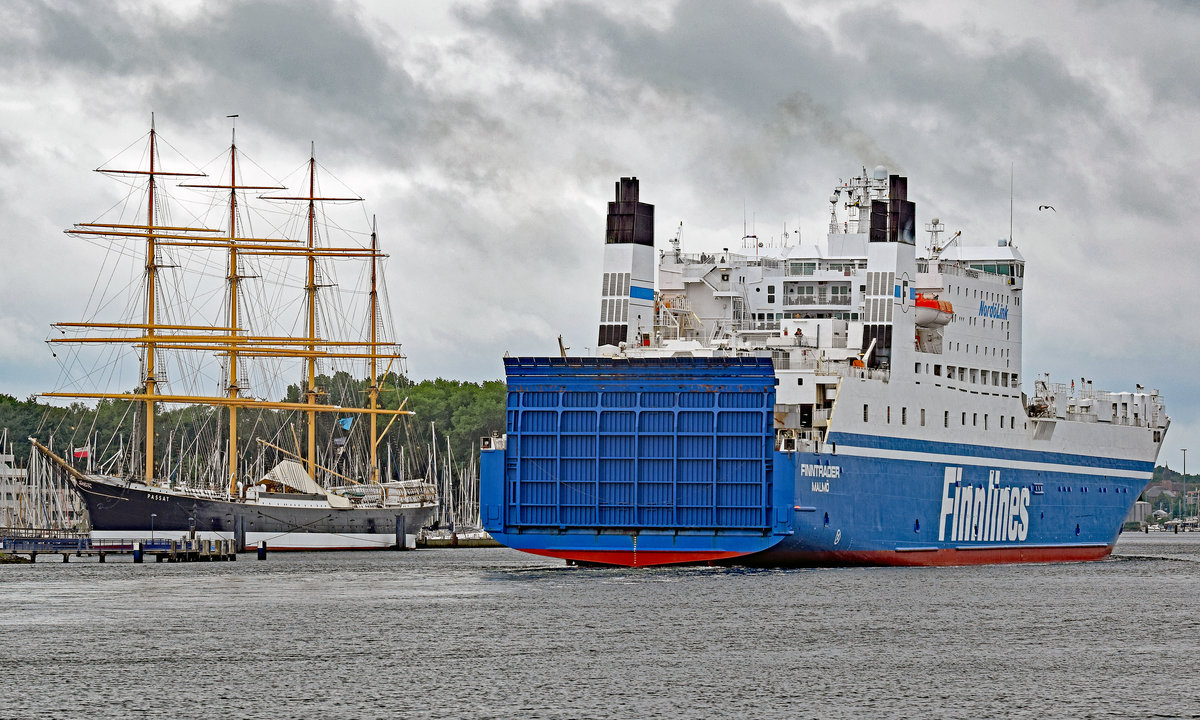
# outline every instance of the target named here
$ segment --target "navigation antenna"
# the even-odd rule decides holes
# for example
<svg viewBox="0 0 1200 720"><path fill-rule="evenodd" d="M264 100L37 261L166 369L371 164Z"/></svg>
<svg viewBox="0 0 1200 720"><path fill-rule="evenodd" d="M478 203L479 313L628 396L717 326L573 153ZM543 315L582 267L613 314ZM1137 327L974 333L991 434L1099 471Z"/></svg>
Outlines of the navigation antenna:
<svg viewBox="0 0 1200 720"><path fill-rule="evenodd" d="M1015 162L1010 162L1010 232L1008 238L1008 243L1011 247L1013 243L1013 204L1014 172Z"/></svg>
<svg viewBox="0 0 1200 720"><path fill-rule="evenodd" d="M961 230L957 231L944 245L938 245L939 234L944 231L944 226L937 217L933 217L931 222L926 224L925 228L930 234L930 259L935 260L940 257L940 253L956 241L962 234Z"/></svg>
<svg viewBox="0 0 1200 720"><path fill-rule="evenodd" d="M676 234L670 241L676 260L680 260L681 250L681 238L683 223L684 222L680 221Z"/></svg>

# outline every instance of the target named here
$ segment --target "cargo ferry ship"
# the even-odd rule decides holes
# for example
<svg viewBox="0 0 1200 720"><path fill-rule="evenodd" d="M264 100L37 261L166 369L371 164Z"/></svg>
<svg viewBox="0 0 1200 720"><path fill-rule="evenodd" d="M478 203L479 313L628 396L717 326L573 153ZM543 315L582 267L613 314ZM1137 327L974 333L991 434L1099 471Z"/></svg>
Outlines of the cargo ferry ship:
<svg viewBox="0 0 1200 720"><path fill-rule="evenodd" d="M634 566L706 562L780 566L845 565L946 565L1097 560L1110 554L1127 512L1151 477L1169 422L1159 391L1104 392L1082 377L1063 382L1024 376L1020 354L1026 261L1010 238L982 246L948 235L937 217L925 225L929 245L918 252L915 207L903 176L864 169L861 175L835 185L825 242L767 247L752 235L718 253L684 254L678 234L666 248L655 249L653 206L640 201L637 178L621 178L608 212L597 357L506 358L508 389L506 434L482 439L482 502L485 529L498 541L521 550L576 562Z"/></svg>

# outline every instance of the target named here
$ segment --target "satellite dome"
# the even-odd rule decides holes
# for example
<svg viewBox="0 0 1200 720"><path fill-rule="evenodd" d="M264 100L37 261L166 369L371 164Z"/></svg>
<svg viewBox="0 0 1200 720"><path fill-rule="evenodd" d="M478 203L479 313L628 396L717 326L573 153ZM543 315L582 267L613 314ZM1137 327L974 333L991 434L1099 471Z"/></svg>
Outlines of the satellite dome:
<svg viewBox="0 0 1200 720"><path fill-rule="evenodd" d="M874 170L873 176L875 180L880 181L886 180L888 173L887 168L881 165L877 165Z"/></svg>

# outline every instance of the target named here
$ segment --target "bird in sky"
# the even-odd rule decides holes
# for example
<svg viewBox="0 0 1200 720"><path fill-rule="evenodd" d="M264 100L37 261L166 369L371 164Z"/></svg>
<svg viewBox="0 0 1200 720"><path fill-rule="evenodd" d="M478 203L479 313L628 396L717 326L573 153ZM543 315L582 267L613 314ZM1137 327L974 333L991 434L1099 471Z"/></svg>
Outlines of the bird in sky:
<svg viewBox="0 0 1200 720"><path fill-rule="evenodd" d="M1040 205L1038 209L1040 211L1046 210L1048 209L1052 211L1056 212L1055 208L1053 206L1047 205Z"/></svg>

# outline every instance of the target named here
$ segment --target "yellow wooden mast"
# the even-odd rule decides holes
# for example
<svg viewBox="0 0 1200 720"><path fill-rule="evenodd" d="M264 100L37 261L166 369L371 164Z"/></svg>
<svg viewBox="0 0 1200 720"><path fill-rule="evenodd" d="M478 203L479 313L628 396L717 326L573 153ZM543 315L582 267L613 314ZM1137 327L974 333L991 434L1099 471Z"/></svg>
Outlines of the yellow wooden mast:
<svg viewBox="0 0 1200 720"><path fill-rule="evenodd" d="M239 269L239 240L237 236L238 202L237 190L279 190L282 186L240 185L237 179L237 161L236 128L231 133L229 185L212 185L182 184L181 187L188 187L229 191L228 264L228 301L227 324L236 334L239 324L239 285L242 278ZM228 443L228 468L226 482L229 494L232 498L237 492L237 473L239 452L238 437L238 404L229 404L228 409L229 428ZM238 365L238 343L230 343L227 354L229 366L227 391L227 397L233 399L238 398L242 389L239 384Z"/></svg>
<svg viewBox="0 0 1200 720"><path fill-rule="evenodd" d="M307 358L307 388L306 392L307 420L306 466L311 478L316 478L316 425L317 397L320 393L316 383L317 342L319 338L317 332L317 294L320 287L317 282L317 258L328 254L326 249L318 248L316 244L316 203L328 201L361 201L360 197L325 197L316 195L315 179L316 175L315 144L310 149L308 173L308 195L291 197L260 196L264 199L305 201L307 205L307 235L304 250L296 253L306 257L307 270L306 297L308 345L306 353L296 353ZM358 248L360 254L373 258L374 250L364 252ZM273 252L274 248L262 251L271 254L283 254ZM352 252L342 253L337 254L357 254Z"/></svg>
<svg viewBox="0 0 1200 720"><path fill-rule="evenodd" d="M306 247L310 251L307 257L307 294L308 334L309 338L317 338L316 318L317 294L318 288L316 282L316 257L312 252L315 248L315 177L315 144L310 148L309 171L309 186L307 240ZM307 413L307 464L309 476L315 480L317 471L316 454L316 412L312 407L316 405L316 356L310 355L307 359L308 382L307 401L310 407ZM310 353L315 351L315 346L311 344L308 347Z"/></svg>
<svg viewBox="0 0 1200 720"><path fill-rule="evenodd" d="M377 400L379 392L376 352L377 332L379 319L378 312L377 281L377 258L372 256L370 276L371 280L369 301L370 305L370 338L372 353L369 362L370 381L369 390L369 408L373 411L377 408ZM373 412L369 416L370 428L370 437L369 464L370 471L369 480L373 483L379 483L379 475L377 455L377 414ZM373 252L377 252L377 234L374 217L372 219L371 248Z"/></svg>
<svg viewBox="0 0 1200 720"><path fill-rule="evenodd" d="M145 316L144 328L147 338L143 346L142 366L145 408L144 479L147 484L153 484L155 467L154 438L154 427L156 400L156 331L159 327L157 323L157 230L162 229L156 223L157 197L157 178L161 176L202 176L203 173L166 172L156 167L158 150L156 130L152 114L149 136L149 170L97 169L101 173L125 175L147 175L147 222L144 235L146 239L145 288Z"/></svg>
<svg viewBox="0 0 1200 720"><path fill-rule="evenodd" d="M237 221L236 136L234 129L231 140L230 157L229 234L229 272L228 276L229 296L228 327L238 327L238 288L239 278L236 233ZM227 483L230 497L236 495L238 449L237 436L237 405L230 405L228 409L229 416L228 471ZM236 346L231 346L228 356L229 372L228 397L235 398L239 396L238 377L238 368Z"/></svg>
<svg viewBox="0 0 1200 720"><path fill-rule="evenodd" d="M147 485L153 484L154 475L155 445L154 427L155 403L153 397L155 393L155 346L152 340L145 344L145 380L144 385L147 398L145 404L145 414L144 479ZM147 333L152 339L155 333L156 313L156 294L157 268L155 240L152 230L147 233L146 294L146 313ZM155 224L155 210L156 206L155 187L156 130L152 119L150 138L148 191L147 224L151 229Z"/></svg>

